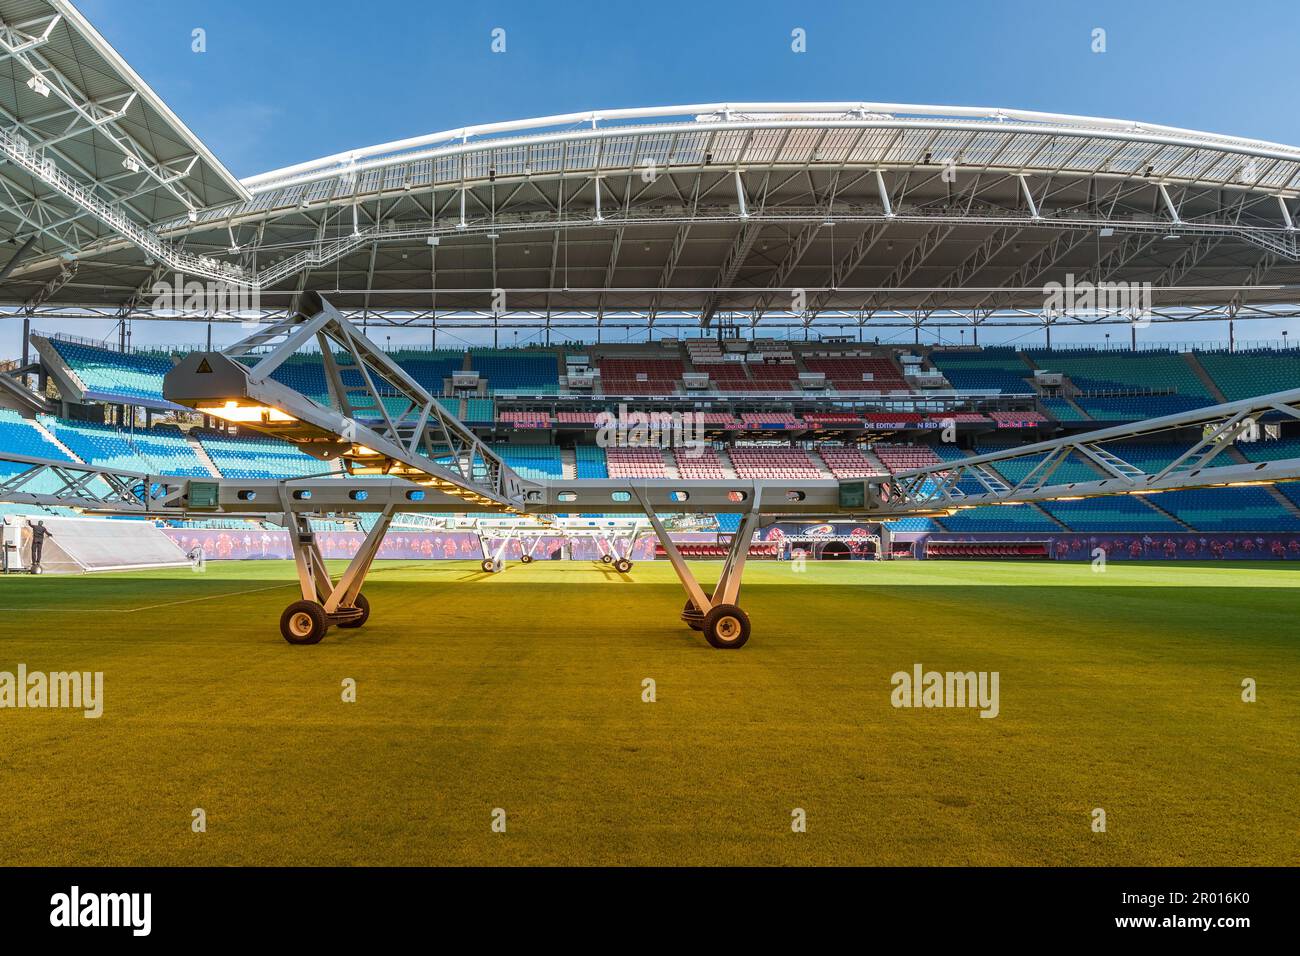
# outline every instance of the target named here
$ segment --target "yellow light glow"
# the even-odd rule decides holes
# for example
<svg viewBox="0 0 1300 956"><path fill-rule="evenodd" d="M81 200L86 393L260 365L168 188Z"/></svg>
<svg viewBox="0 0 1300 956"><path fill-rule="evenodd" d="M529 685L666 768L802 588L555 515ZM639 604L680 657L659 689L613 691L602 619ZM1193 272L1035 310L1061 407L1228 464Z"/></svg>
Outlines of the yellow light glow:
<svg viewBox="0 0 1300 956"><path fill-rule="evenodd" d="M293 422L297 419L274 407L259 405L241 405L235 401L228 401L221 405L196 406L196 411L237 423L284 423Z"/></svg>

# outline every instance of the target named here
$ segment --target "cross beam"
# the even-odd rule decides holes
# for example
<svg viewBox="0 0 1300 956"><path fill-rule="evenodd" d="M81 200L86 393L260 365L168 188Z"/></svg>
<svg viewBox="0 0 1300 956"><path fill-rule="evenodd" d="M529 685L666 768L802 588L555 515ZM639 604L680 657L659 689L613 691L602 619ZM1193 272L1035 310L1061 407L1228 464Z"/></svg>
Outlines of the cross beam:
<svg viewBox="0 0 1300 956"><path fill-rule="evenodd" d="M305 452L324 461L340 460L351 475L399 476L461 500L459 510L517 511L528 485L414 379L315 292L305 292L301 310L277 324L259 330L221 352L193 352L165 375L164 393L168 400L294 443ZM271 377L296 351L311 341L319 346L329 390L328 407Z"/></svg>

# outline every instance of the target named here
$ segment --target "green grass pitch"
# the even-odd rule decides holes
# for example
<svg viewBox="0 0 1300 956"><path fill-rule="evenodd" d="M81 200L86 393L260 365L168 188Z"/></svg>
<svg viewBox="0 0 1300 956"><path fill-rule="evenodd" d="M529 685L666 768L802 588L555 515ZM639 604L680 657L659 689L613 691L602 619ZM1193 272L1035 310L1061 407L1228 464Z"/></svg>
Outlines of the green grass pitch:
<svg viewBox="0 0 1300 956"><path fill-rule="evenodd" d="M874 563L749 565L741 602L753 619L753 639L740 651L715 651L677 619L684 597L667 562L640 562L629 577L594 564L538 562L489 577L470 562L378 564L365 588L374 612L362 630L332 629L319 646L291 647L278 636L278 614L297 594L290 564L210 564L208 570L0 579L0 670L104 671L104 715L95 721L69 710L0 710L0 860L7 864L1295 864L1300 857L1300 630L1300 569L1276 564L1113 564L1099 575L1088 564ZM982 720L974 710L892 708L890 675L920 662L926 669L1000 672L1000 716ZM792 809L807 811L807 833L791 832ZM1258 702L1242 702L1242 679L1257 680ZM206 811L207 832L191 832L192 809ZM1092 832L1092 809L1106 810L1106 833ZM642 702L642 679L656 681L657 701ZM506 810L506 833L492 832L493 809ZM344 679L357 681L356 703L341 700ZM698 564L708 581L719 565Z"/></svg>

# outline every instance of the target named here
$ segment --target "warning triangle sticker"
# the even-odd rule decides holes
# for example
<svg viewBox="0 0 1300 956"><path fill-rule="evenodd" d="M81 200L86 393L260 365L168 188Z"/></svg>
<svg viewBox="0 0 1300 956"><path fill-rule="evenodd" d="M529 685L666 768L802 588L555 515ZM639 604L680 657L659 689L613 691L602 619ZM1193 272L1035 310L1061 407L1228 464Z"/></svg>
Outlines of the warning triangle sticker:
<svg viewBox="0 0 1300 956"><path fill-rule="evenodd" d="M212 369L207 359L205 358L200 361L195 373L212 373Z"/></svg>

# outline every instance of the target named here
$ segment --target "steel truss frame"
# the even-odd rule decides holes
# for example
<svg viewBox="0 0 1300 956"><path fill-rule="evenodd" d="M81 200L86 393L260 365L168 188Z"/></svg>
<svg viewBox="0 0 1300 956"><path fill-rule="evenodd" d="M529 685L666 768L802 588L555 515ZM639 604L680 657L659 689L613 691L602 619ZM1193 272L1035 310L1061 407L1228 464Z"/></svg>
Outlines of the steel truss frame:
<svg viewBox="0 0 1300 956"><path fill-rule="evenodd" d="M288 440L321 460L340 460L351 474L402 476L463 500L464 505L507 510L518 508L527 484L403 369L319 296L306 292L303 309L283 321L258 331L220 352L195 352L166 374L163 388L169 400L223 417L235 415L230 403L262 416L248 425ZM320 347L332 405L328 409L271 378L272 373L309 341ZM403 411L392 413L384 399L397 399Z"/></svg>
<svg viewBox="0 0 1300 956"><path fill-rule="evenodd" d="M543 524L537 520L505 521L493 519L490 523L476 518L472 528L479 540L482 556L482 569L488 573L499 573L504 567L506 551L512 541L518 540L523 550L521 563L531 563L538 542L545 537L559 537L571 544L573 539L590 539L596 543L601 563L611 565L620 573L629 573L633 566L631 555L636 542L648 527L641 521L619 521L612 527L582 527L555 521Z"/></svg>
<svg viewBox="0 0 1300 956"><path fill-rule="evenodd" d="M185 479L66 461L32 457L0 450L0 464L18 466L10 476L0 478L0 501L38 506L62 506L86 510L147 515L174 516L183 505Z"/></svg>
<svg viewBox="0 0 1300 956"><path fill-rule="evenodd" d="M1300 305L1256 303L1241 301L1253 290L1243 287L1233 302L1195 306L1153 306L1136 325L1130 310L1110 309L1052 315L1046 310L1026 308L974 309L944 308L917 310L887 308L868 310L822 309L799 313L778 309L720 309L714 317L758 337L780 331L785 338L800 339L809 332L856 333L860 338L877 330L906 330L938 336L939 344L958 344L956 330L975 332L991 328L1035 328L1047 331L1070 327L1121 326L1139 329L1147 325L1292 319L1300 317ZM594 310L557 309L553 310L422 309L340 308L338 313L348 320L372 328L442 330L458 332L477 330L526 330L538 335L578 330L582 332L639 330L648 333L698 335L699 313L680 310L607 309L602 315ZM197 323L278 325L293 317L294 311L268 307L252 310L219 310L191 315L143 307L131 311L130 321L159 322L192 321ZM79 321L120 318L116 309L54 305L19 307L0 305L0 319Z"/></svg>
<svg viewBox="0 0 1300 956"><path fill-rule="evenodd" d="M1132 423L1105 428L898 473L880 484L881 514L910 514L927 509L939 511L968 508L986 504L1008 504L1116 494L1147 494L1189 488L1245 486L1291 479L1300 474L1300 459L1213 466L1213 462L1238 443L1256 440L1265 415L1300 420L1300 392L1299 388ZM1149 471L1124 459L1121 443L1165 433L1188 433L1193 437L1182 437L1181 451L1167 465ZM1084 462L1103 476L1096 481L1051 482L1062 465L1071 460ZM1010 483L997 473L993 465L1037 457L1021 480ZM984 491L972 493L961 490L962 483L979 485Z"/></svg>

